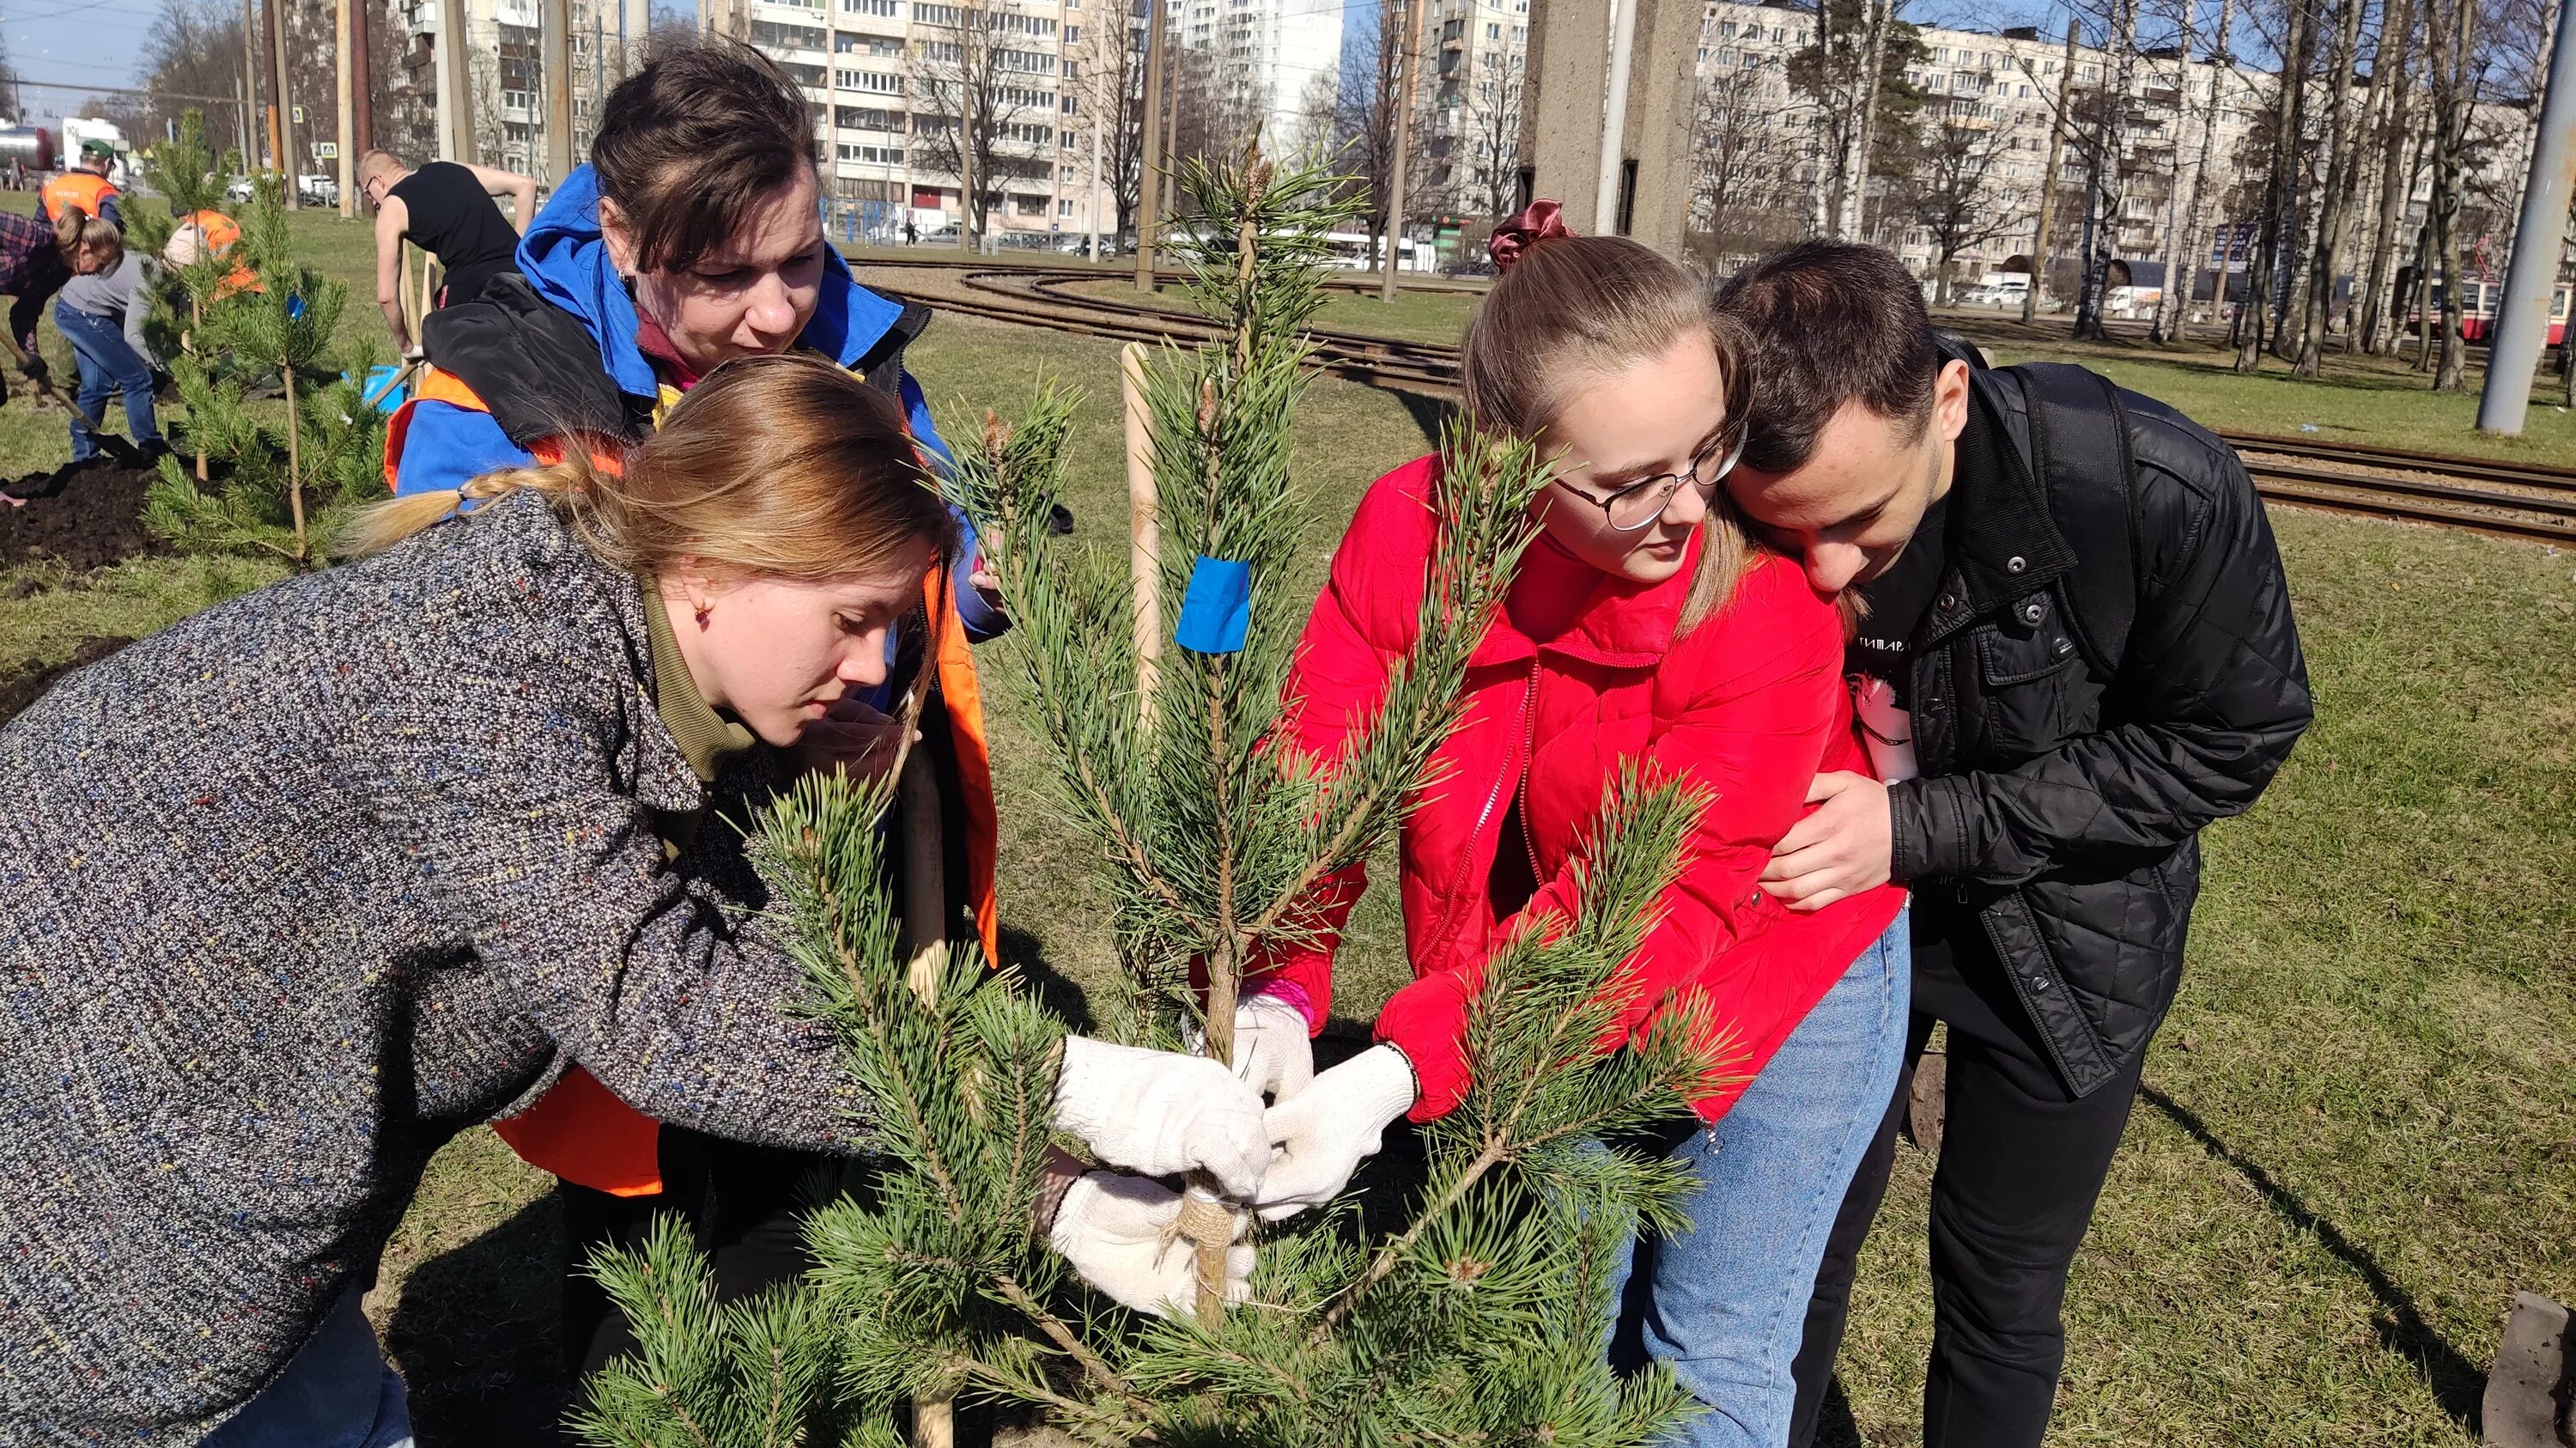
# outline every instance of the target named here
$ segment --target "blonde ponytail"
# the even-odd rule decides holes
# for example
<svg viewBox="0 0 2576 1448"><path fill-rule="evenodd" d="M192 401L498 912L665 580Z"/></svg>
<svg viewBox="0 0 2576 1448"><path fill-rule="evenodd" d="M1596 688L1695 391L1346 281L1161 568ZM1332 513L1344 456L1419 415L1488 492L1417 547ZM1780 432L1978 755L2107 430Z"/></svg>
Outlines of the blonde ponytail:
<svg viewBox="0 0 2576 1448"><path fill-rule="evenodd" d="M465 504L489 502L515 492L532 491L569 504L587 496L596 481L597 471L587 458L575 455L560 463L502 470L477 476L459 488L401 495L367 507L350 518L337 534L330 549L336 560L351 561L380 553L435 524L465 511Z"/></svg>

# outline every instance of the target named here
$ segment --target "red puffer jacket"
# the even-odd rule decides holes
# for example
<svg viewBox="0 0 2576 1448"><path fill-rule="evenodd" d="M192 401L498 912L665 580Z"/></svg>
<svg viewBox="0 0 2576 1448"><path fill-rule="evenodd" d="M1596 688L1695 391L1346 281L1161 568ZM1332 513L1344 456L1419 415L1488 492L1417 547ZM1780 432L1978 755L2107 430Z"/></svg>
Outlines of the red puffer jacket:
<svg viewBox="0 0 2576 1448"><path fill-rule="evenodd" d="M1535 895L1527 906L1570 914L1575 892L1568 861L1623 761L1637 759L1702 784L1714 795L1658 923L1631 964L1645 985L1623 1025L1633 1033L1685 985L1703 992L1748 1079L1903 905L1903 891L1887 886L1802 916L1755 887L1773 845L1802 813L1809 783L1820 770L1866 770L1841 673L1843 635L1837 610L1786 560L1760 555L1730 603L1677 639L1693 567L1650 587L1607 576L1543 538L1530 549L1505 610L1470 659L1463 721L1440 751L1437 782L1402 828L1401 899L1415 980L1388 1000L1375 1031L1410 1057L1424 1092L1411 1116L1426 1121L1453 1109L1469 1085L1463 1051L1467 1004L1486 960L1518 918L1497 920L1488 885L1516 785L1522 789ZM1290 686L1291 726L1305 749L1327 761L1383 694L1390 666L1409 648L1436 526L1428 502L1437 459L1423 458L1380 478L1361 502L1303 635ZM1265 962L1254 974L1302 989L1318 1024L1326 1014L1337 935L1366 881L1357 867L1325 883L1313 904L1316 944ZM1715 1121L1739 1092L1733 1089L1697 1103L1701 1116Z"/></svg>

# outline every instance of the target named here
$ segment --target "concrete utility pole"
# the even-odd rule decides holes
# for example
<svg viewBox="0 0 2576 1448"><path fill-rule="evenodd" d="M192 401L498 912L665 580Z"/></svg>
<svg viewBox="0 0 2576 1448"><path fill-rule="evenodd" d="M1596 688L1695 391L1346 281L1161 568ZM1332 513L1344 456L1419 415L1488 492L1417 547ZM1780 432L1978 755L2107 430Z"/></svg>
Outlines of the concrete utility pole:
<svg viewBox="0 0 2576 1448"><path fill-rule="evenodd" d="M340 216L352 220L356 215L357 198L353 184L355 111L353 95L352 16L355 0L335 0L335 67L337 92L336 173Z"/></svg>
<svg viewBox="0 0 2576 1448"><path fill-rule="evenodd" d="M373 147L371 45L371 18L368 10L375 0L353 0L349 10L352 59L353 118L351 138L343 144L344 153L354 148L360 154Z"/></svg>
<svg viewBox="0 0 2576 1448"><path fill-rule="evenodd" d="M440 159L470 164L478 162L471 106L471 63L463 0L438 0L438 33L434 50L438 147Z"/></svg>
<svg viewBox="0 0 2576 1448"><path fill-rule="evenodd" d="M573 167L571 44L571 18L569 0L546 0L541 16L543 35L542 71L547 103L545 152L548 186L559 186Z"/></svg>
<svg viewBox="0 0 2576 1448"><path fill-rule="evenodd" d="M261 8L261 50L270 75L264 114L270 170L287 170L282 130L284 79L277 62L282 51L278 43L276 9L281 0L268 0Z"/></svg>
<svg viewBox="0 0 2576 1448"><path fill-rule="evenodd" d="M245 173L254 173L262 169L252 136L251 108L258 105L261 95L258 78L258 56L261 48L252 38L260 33L258 13L253 0L242 0L243 48L242 97L243 107L242 130L242 165Z"/></svg>
<svg viewBox="0 0 2576 1448"><path fill-rule="evenodd" d="M2042 201L2034 243L2031 280L2022 305L2022 321L2027 324L2035 319L2039 294L2050 269L2049 245L2057 199L2058 177L2062 160L2077 42L2077 22L2069 19L2057 100L2054 108L2049 151L2043 180ZM2217 284L2223 296L2226 272L2222 264Z"/></svg>
<svg viewBox="0 0 2576 1448"><path fill-rule="evenodd" d="M1105 142L1108 108L1094 104L1091 167L1093 174L1091 192L1086 205L1088 220L1087 257L1096 264L1102 259L1100 240L1100 224L1105 176Z"/></svg>
<svg viewBox="0 0 2576 1448"><path fill-rule="evenodd" d="M1155 291L1155 235L1158 223L1158 171L1163 163L1159 117L1163 98L1162 76L1166 43L1168 0L1150 0L1142 114L1140 118L1142 152L1140 160L1139 195L1136 211L1138 236L1135 257L1135 285L1140 292Z"/></svg>
<svg viewBox="0 0 2576 1448"><path fill-rule="evenodd" d="M1600 234L1612 234L1626 229L1618 225L1618 206L1625 151L1625 131L1638 5L1636 0L1609 0L1612 8L1605 94L1606 98L1597 173L1594 224Z"/></svg>
<svg viewBox="0 0 2576 1448"><path fill-rule="evenodd" d="M1414 18L1404 0L1386 0L1397 7L1399 17L1392 28L1397 50L1395 85L1388 122L1393 153L1387 202L1385 267L1380 301L1392 303L1397 297L1406 196L1412 65L1416 46L1410 30Z"/></svg>
<svg viewBox="0 0 2576 1448"><path fill-rule="evenodd" d="M292 100L288 54L288 24L276 13L285 0L271 0L268 7L273 75L273 125L279 145L279 169L286 177L285 204L290 211L301 210L299 178L301 159L296 152L296 134L291 110Z"/></svg>
<svg viewBox="0 0 2576 1448"><path fill-rule="evenodd" d="M234 77L240 157L245 172L258 170L251 130L250 115L252 103L240 77ZM246 60L249 53L246 46Z"/></svg>
<svg viewBox="0 0 2576 1448"><path fill-rule="evenodd" d="M2547 82L2502 302L2499 307L2476 426L2483 432L2517 436L2523 429L2531 379L2547 340L2551 303L2562 265L2566 221L2572 199L2576 199L2576 42L2576 0L2562 0Z"/></svg>

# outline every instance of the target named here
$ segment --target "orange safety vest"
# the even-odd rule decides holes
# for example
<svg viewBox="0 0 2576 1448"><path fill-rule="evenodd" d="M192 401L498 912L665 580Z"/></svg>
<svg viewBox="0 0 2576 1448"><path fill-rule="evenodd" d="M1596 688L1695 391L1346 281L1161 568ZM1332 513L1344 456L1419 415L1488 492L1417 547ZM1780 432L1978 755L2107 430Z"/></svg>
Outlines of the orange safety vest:
<svg viewBox="0 0 2576 1448"><path fill-rule="evenodd" d="M45 220L59 220L63 204L73 204L91 217L100 216L105 199L121 194L119 189L102 176L83 170L74 169L64 172L45 183L40 192L40 207Z"/></svg>
<svg viewBox="0 0 2576 1448"><path fill-rule="evenodd" d="M205 209L178 219L179 228L193 227L200 233L203 247L208 253L219 257L231 249L241 238L241 228L234 220L220 211ZM219 299L245 290L264 290L257 275L248 265L239 265L219 283L216 294Z"/></svg>
<svg viewBox="0 0 2576 1448"><path fill-rule="evenodd" d="M525 1160L564 1179L618 1196L648 1196L663 1190L658 1168L658 1121L634 1109L577 1065L525 1112L493 1124L495 1132ZM925 606L939 619L936 676L948 720L965 834L966 887L987 962L999 961L996 888L998 823L980 686L947 569L936 569L925 579ZM462 381L435 368L423 368L414 396L389 422L384 473L391 488L413 404L428 399L487 413L489 407ZM561 440L548 438L530 449L543 465L561 461ZM593 459L606 469L618 466L616 456L594 445Z"/></svg>

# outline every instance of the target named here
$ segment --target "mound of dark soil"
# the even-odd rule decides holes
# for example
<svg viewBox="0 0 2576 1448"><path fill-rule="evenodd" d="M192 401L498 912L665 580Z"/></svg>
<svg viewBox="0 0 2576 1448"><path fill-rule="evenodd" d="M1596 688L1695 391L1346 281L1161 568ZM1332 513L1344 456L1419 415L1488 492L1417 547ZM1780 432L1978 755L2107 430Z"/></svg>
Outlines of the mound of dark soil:
<svg viewBox="0 0 2576 1448"><path fill-rule="evenodd" d="M0 679L0 724L4 724L45 694L57 679L71 671L111 655L131 641L123 638L100 637L84 641L73 655L61 663L29 670Z"/></svg>
<svg viewBox="0 0 2576 1448"><path fill-rule="evenodd" d="M42 558L53 558L75 572L112 564L138 553L159 551L159 546L144 530L140 516L152 469L126 467L102 456L55 471L0 483L0 490L27 501L23 508L0 507L0 569Z"/></svg>

